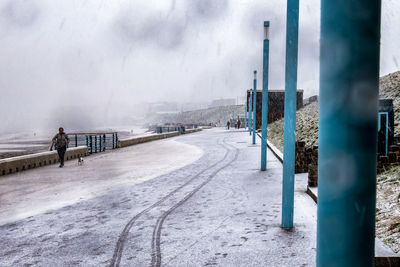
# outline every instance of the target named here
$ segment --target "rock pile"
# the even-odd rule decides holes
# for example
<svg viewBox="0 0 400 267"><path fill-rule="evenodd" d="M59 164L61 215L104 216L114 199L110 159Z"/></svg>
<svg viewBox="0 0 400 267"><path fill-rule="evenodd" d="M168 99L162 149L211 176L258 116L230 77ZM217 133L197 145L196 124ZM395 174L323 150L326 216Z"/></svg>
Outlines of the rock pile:
<svg viewBox="0 0 400 267"><path fill-rule="evenodd" d="M295 173L308 173L308 185L311 187L316 187L318 183L318 146L315 146L307 148L305 146L305 142L297 141L295 148Z"/></svg>
<svg viewBox="0 0 400 267"><path fill-rule="evenodd" d="M377 236L383 239L384 243L390 247L396 252L400 252L400 165L400 150L396 146L392 146L390 152L387 157L379 157L378 162L377 205L376 232ZM309 177L309 186L317 185L318 171L318 101L303 108L296 113L296 120L297 124L296 131L296 140L305 143L305 150L307 154L312 149L311 158L308 159L309 163L308 167ZM395 135L400 136L400 71L386 75L380 78L380 90L379 94L381 99L393 99L395 118ZM268 125L268 139L278 148L283 152L283 119ZM299 164L304 160L304 156L298 156ZM299 166L297 170L304 168ZM299 150L303 151L303 147Z"/></svg>
<svg viewBox="0 0 400 267"><path fill-rule="evenodd" d="M318 144L318 119L319 115L318 104L318 100L297 111L296 116L296 140L305 142L307 148ZM395 118L395 135L400 135L400 71L386 75L380 78L380 98L385 99L393 99ZM283 152L283 128L284 120L282 119L273 123L268 126L268 139Z"/></svg>
<svg viewBox="0 0 400 267"><path fill-rule="evenodd" d="M318 102L314 102L297 111L296 116L296 140L305 142L305 147L311 147L318 144ZM283 152L283 132L284 120L282 119L273 123L268 126L268 139L278 148Z"/></svg>
<svg viewBox="0 0 400 267"><path fill-rule="evenodd" d="M400 252L400 166L396 166L378 176L377 191L376 214L376 236L383 239L384 243L390 247L395 252Z"/></svg>
<svg viewBox="0 0 400 267"><path fill-rule="evenodd" d="M393 99L394 110L395 116L395 135L400 135L400 71L398 71L384 76L380 78L380 91L379 93L381 98Z"/></svg>
<svg viewBox="0 0 400 267"><path fill-rule="evenodd" d="M308 154L305 147L305 142L299 141L297 141L295 147L295 173L304 173L308 172L308 166L309 162L308 158Z"/></svg>
<svg viewBox="0 0 400 267"><path fill-rule="evenodd" d="M310 158L310 162L308 166L308 186L313 187L319 186L318 185L318 146L313 146L312 150L311 148Z"/></svg>
<svg viewBox="0 0 400 267"><path fill-rule="evenodd" d="M392 167L400 165L400 146L396 145L391 145L387 156L378 156L377 161L377 173L379 174L384 172Z"/></svg>

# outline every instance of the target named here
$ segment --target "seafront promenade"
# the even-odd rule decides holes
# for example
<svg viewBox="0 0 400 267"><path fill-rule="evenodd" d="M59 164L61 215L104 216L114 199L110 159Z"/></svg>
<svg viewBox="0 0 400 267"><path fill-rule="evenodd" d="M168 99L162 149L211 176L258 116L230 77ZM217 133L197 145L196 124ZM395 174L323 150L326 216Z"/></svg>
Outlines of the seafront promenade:
<svg viewBox="0 0 400 267"><path fill-rule="evenodd" d="M207 266L211 265L228 266L314 266L316 249L316 204L306 193L306 176L296 176L294 227L291 231L280 228L281 211L282 163L268 150L268 170L262 173L259 169L260 145L251 145L251 140L247 131L216 128L195 133L123 148L118 150L86 157L83 166L72 160L62 169L52 165L4 176L0 180L0 266L21 266L25 265L50 266Z"/></svg>

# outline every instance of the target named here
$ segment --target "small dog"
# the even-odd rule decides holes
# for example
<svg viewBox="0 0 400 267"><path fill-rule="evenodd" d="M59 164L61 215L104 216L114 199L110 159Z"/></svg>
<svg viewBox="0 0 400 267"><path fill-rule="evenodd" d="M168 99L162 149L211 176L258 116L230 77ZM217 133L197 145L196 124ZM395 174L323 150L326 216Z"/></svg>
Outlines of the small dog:
<svg viewBox="0 0 400 267"><path fill-rule="evenodd" d="M84 161L83 157L79 157L78 160L78 165L83 165Z"/></svg>

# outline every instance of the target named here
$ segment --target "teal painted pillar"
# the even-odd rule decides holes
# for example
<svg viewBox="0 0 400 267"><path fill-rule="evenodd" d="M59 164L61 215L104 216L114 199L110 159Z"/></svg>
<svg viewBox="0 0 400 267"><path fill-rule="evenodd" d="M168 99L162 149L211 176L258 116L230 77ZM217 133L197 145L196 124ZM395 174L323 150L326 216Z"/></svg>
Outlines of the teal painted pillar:
<svg viewBox="0 0 400 267"><path fill-rule="evenodd" d="M256 144L256 116L257 112L256 107L256 101L257 91L256 87L257 83L256 76L257 72L255 71L254 70L254 74L253 87L254 87L253 92L253 118L252 123L253 129L252 144Z"/></svg>
<svg viewBox="0 0 400 267"><path fill-rule="evenodd" d="M283 167L282 209L282 228L293 228L294 192L295 153L296 127L297 81L298 46L298 32L299 10L299 0L287 0L287 20L286 43L286 55L285 78L285 94L284 117L284 144Z"/></svg>
<svg viewBox="0 0 400 267"><path fill-rule="evenodd" d="M249 93L249 126L248 131L249 129L249 135L251 135L252 131L252 91L250 88Z"/></svg>
<svg viewBox="0 0 400 267"><path fill-rule="evenodd" d="M244 129L246 129L247 125L247 109L246 104L247 106L247 99L246 101L245 109L244 122ZM247 95L246 96L247 98Z"/></svg>
<svg viewBox="0 0 400 267"><path fill-rule="evenodd" d="M317 266L353 266L374 266L375 216L376 182L377 125L379 82L380 27L381 11L381 0L327 0L322 2L321 11L321 40L319 138L319 179L317 223Z"/></svg>
<svg viewBox="0 0 400 267"><path fill-rule="evenodd" d="M261 171L265 171L267 167L267 135L268 113L268 80L269 58L269 21L264 21L264 33L263 56L263 77L262 100L262 127L261 150Z"/></svg>

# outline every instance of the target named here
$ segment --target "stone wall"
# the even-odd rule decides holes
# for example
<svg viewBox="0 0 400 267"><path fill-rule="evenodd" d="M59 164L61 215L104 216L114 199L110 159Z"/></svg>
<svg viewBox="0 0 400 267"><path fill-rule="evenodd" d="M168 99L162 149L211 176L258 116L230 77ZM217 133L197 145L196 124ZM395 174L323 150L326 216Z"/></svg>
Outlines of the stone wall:
<svg viewBox="0 0 400 267"><path fill-rule="evenodd" d="M305 142L301 141L297 141L295 147L295 173L308 173L308 185L312 187L317 186L318 182L318 146L306 147Z"/></svg>
<svg viewBox="0 0 400 267"><path fill-rule="evenodd" d="M52 164L59 162L57 151L47 151L49 152L44 152L21 156L4 159L0 159L0 176L6 175L30 169L44 166ZM171 133L159 134L154 134L146 136L136 137L125 139L121 139L118 143L118 147L124 147L129 146L161 139L168 138L180 135L180 132L169 132ZM79 147L68 148L65 155L65 160L75 159L79 157L89 156L88 147L86 146L81 146ZM197 128L195 129L188 129L184 132L187 134L194 133L202 130L202 128Z"/></svg>
<svg viewBox="0 0 400 267"><path fill-rule="evenodd" d="M284 104L285 94L284 90L268 90L268 123L271 123L281 119L284 117ZM262 90L257 90L256 107L256 128L261 129L262 105ZM303 90L297 90L297 110L303 107ZM247 93L247 102L246 106L248 111L249 97L249 90Z"/></svg>
<svg viewBox="0 0 400 267"><path fill-rule="evenodd" d="M314 146L312 149L310 156L310 162L308 166L308 186L313 187L319 186L318 185L318 146Z"/></svg>
<svg viewBox="0 0 400 267"><path fill-rule="evenodd" d="M387 156L384 156L378 155L377 160L377 173L379 174L394 166L399 166L400 164L400 146L398 145L391 145Z"/></svg>
<svg viewBox="0 0 400 267"><path fill-rule="evenodd" d="M305 142L301 141L296 141L295 168L295 173L304 173L308 172L308 182L309 186L314 187L318 185L318 146L306 147ZM396 166L400 166L400 143L396 142L397 145L391 145L387 156L377 155L377 175L387 170L392 167ZM398 136L394 140L400 140Z"/></svg>
<svg viewBox="0 0 400 267"><path fill-rule="evenodd" d="M139 144L152 141L159 140L163 139L180 135L181 134L177 131L173 132L172 132L161 134L153 134L145 136L135 137L124 139L120 139L118 143L118 147L121 148L125 147Z"/></svg>
<svg viewBox="0 0 400 267"><path fill-rule="evenodd" d="M22 171L43 166L57 163L59 160L58 156L57 151L47 151L49 152L44 152L33 154L15 157L0 160L0 176ZM75 159L79 157L88 156L88 146L81 146L67 149L65 156L65 160Z"/></svg>
<svg viewBox="0 0 400 267"><path fill-rule="evenodd" d="M305 142L301 141L297 141L295 145L295 173L304 173L308 172L309 157L309 153L307 151L305 146Z"/></svg>
<svg viewBox="0 0 400 267"><path fill-rule="evenodd" d="M145 136L134 137L125 139L120 139L118 143L118 147L120 148L139 144L167 138L178 136L180 135L180 132L176 131L167 133L159 134L153 134ZM189 129L185 130L185 134L188 134L198 132L202 130L202 128L197 128L193 129Z"/></svg>

